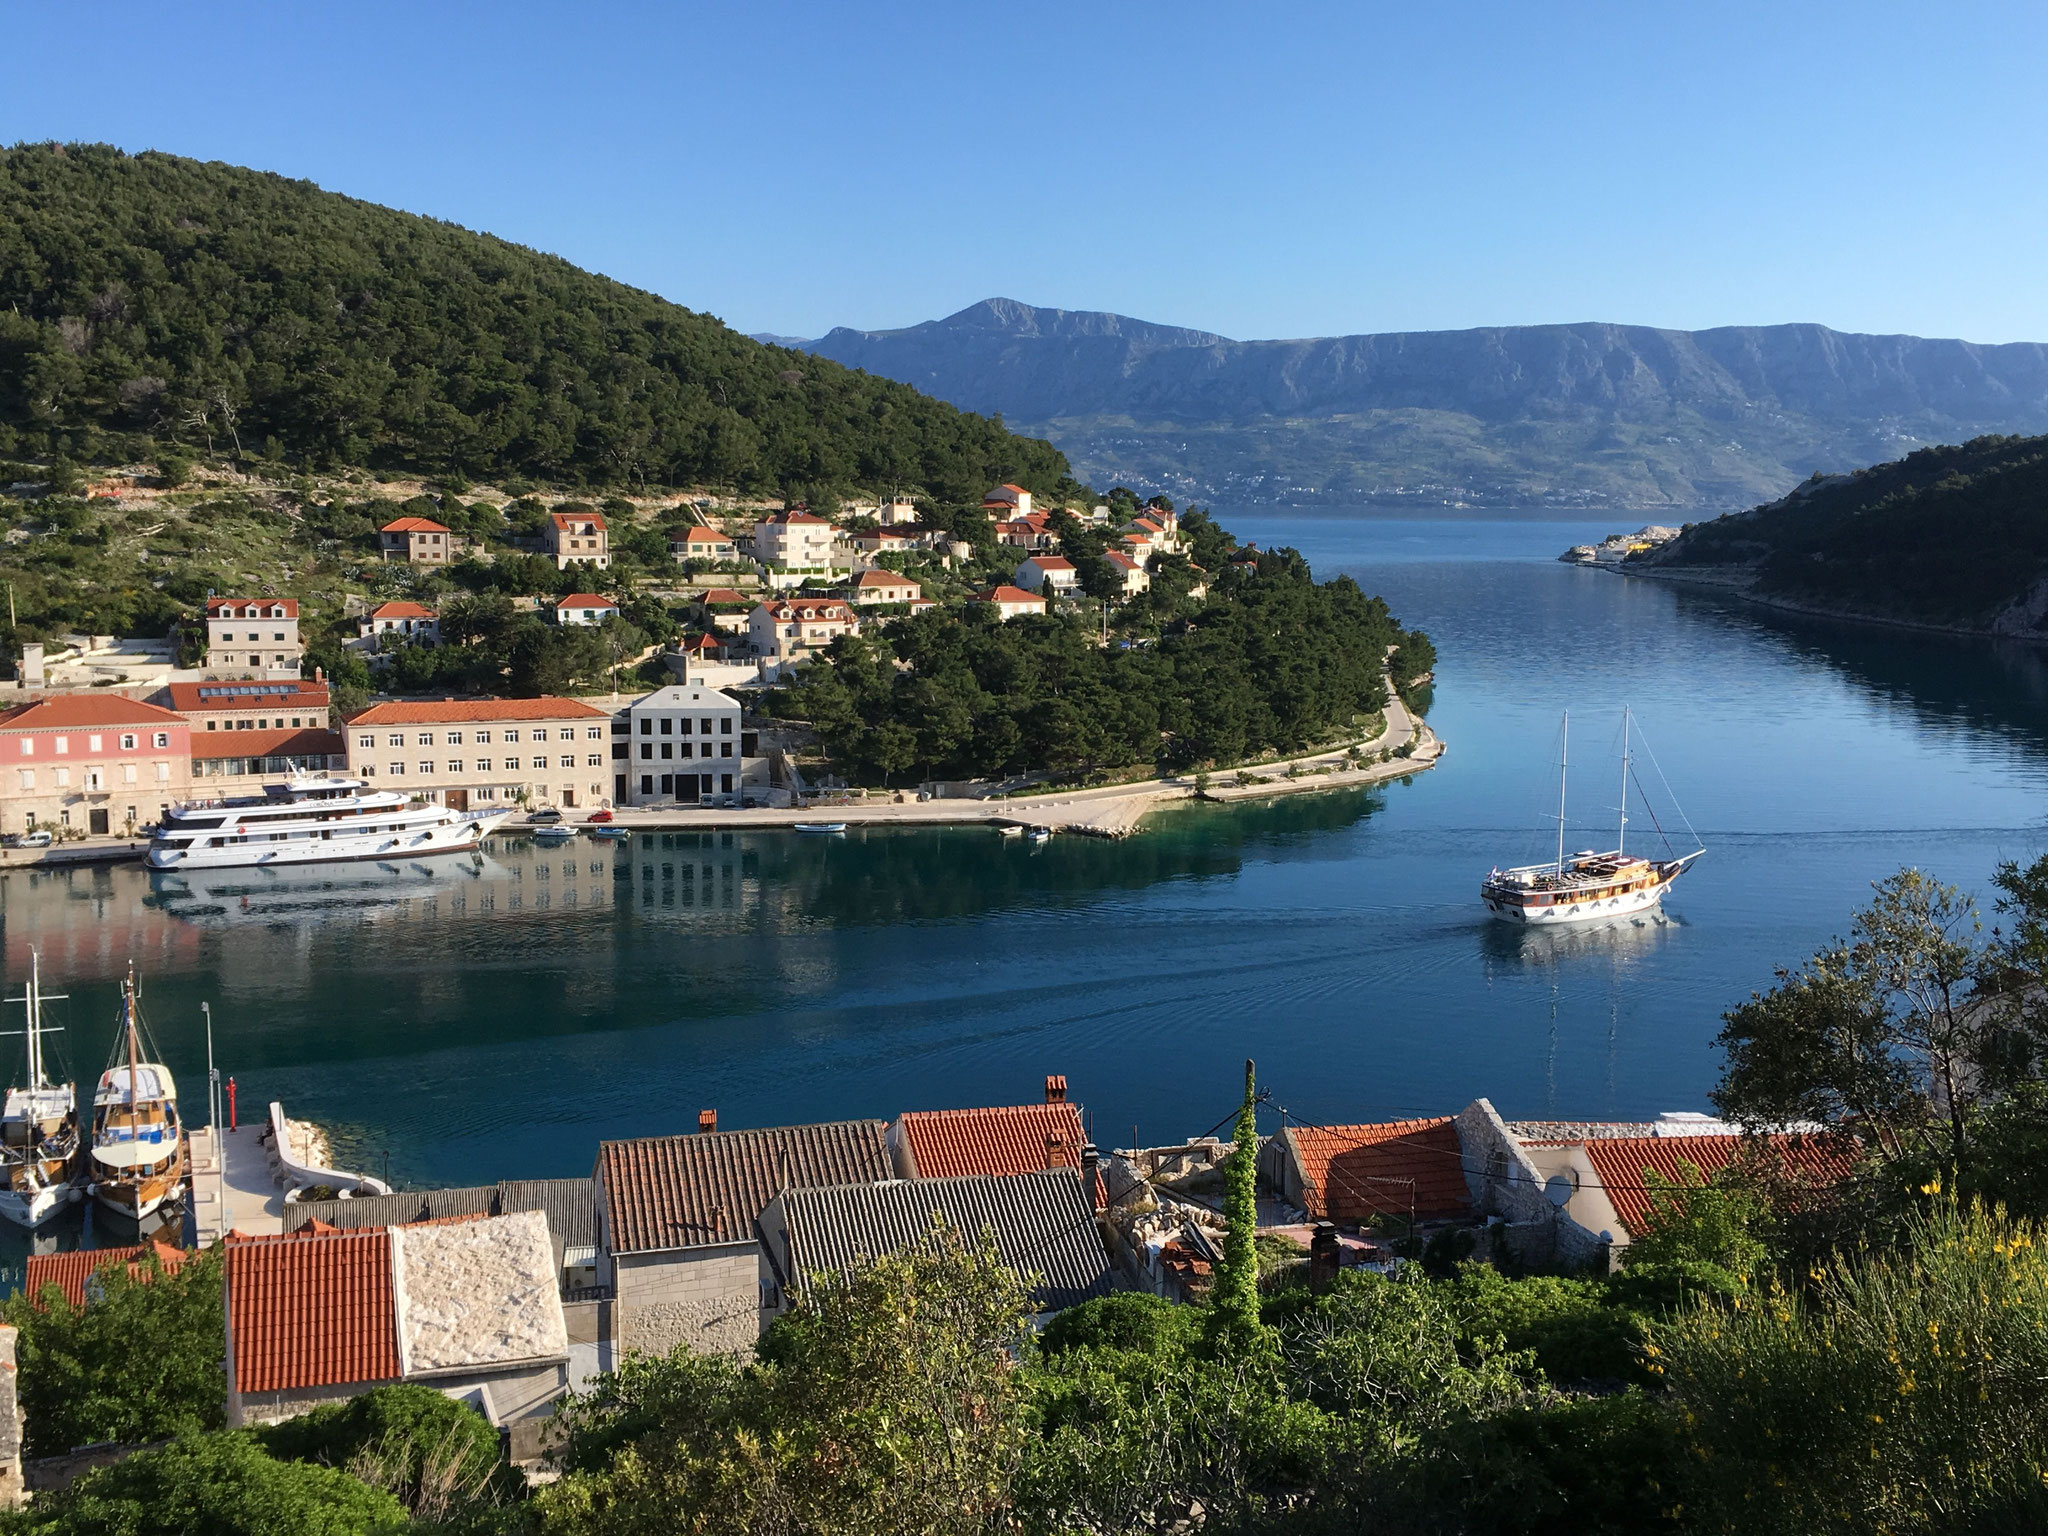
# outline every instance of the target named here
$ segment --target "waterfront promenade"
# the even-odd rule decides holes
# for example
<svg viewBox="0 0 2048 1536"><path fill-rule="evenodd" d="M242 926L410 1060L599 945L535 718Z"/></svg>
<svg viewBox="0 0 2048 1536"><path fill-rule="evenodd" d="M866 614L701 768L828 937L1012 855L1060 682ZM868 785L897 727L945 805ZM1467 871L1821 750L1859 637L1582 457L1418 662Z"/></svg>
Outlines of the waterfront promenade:
<svg viewBox="0 0 2048 1536"><path fill-rule="evenodd" d="M232 1129L215 1125L190 1132L192 1211L197 1243L203 1249L233 1229L254 1235L283 1233L286 1206L262 1137L264 1126L257 1124Z"/></svg>

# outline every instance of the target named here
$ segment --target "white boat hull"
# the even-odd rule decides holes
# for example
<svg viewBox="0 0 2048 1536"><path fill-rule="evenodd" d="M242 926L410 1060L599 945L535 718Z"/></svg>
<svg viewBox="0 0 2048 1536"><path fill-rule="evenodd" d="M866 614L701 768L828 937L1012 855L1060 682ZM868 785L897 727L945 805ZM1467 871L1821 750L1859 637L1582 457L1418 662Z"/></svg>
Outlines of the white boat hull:
<svg viewBox="0 0 2048 1536"><path fill-rule="evenodd" d="M0 1219L33 1231L55 1216L77 1198L77 1191L73 1185L66 1183L45 1186L31 1191L9 1188L0 1190Z"/></svg>
<svg viewBox="0 0 2048 1536"><path fill-rule="evenodd" d="M282 866L373 859L397 859L470 850L479 846L496 819L509 813L504 809L459 812L445 807L433 807L433 813L410 812L399 830L390 830L390 818L376 831L360 832L344 829L293 830L276 841L251 840L219 847L198 845L182 849L150 848L147 865L160 870L180 870Z"/></svg>
<svg viewBox="0 0 2048 1536"><path fill-rule="evenodd" d="M1657 906L1669 882L1665 881L1646 890L1626 892L1604 899L1533 908L1490 897L1485 900L1489 911L1495 917L1529 926L1556 926L1574 923L1600 921L1630 915Z"/></svg>

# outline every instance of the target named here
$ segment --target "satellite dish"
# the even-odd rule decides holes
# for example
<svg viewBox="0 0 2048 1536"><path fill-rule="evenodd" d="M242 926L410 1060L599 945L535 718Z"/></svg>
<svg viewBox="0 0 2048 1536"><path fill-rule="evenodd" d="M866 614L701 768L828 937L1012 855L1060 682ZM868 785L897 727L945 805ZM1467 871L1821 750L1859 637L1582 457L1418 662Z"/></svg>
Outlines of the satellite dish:
<svg viewBox="0 0 2048 1536"><path fill-rule="evenodd" d="M1568 1204L1575 1192L1572 1180L1563 1172L1551 1176L1545 1183L1544 1194L1554 1207L1562 1209Z"/></svg>

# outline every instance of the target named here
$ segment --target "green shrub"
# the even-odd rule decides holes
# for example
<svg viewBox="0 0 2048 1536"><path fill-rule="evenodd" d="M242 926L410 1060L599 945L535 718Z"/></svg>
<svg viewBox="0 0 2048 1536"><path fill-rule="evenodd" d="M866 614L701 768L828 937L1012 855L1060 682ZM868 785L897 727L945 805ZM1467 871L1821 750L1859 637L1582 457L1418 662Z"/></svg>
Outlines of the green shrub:
<svg viewBox="0 0 2048 1536"><path fill-rule="evenodd" d="M1529 1351L1546 1376L1554 1382L1647 1380L1641 1366L1642 1319L1638 1313L1600 1282L1550 1276L1511 1279L1484 1265L1467 1265L1446 1289L1458 1326L1461 1348L1469 1357L1497 1338L1511 1351Z"/></svg>
<svg viewBox="0 0 2048 1536"><path fill-rule="evenodd" d="M498 1432L477 1411L424 1384L401 1384L375 1388L358 1396L258 1430L254 1436L263 1449L278 1460L321 1464L345 1471L392 1494L414 1513L425 1513L510 1492L499 1472L503 1465Z"/></svg>
<svg viewBox="0 0 2048 1536"><path fill-rule="evenodd" d="M1040 1335L1040 1348L1046 1356L1053 1357L1079 1349L1118 1349L1154 1355L1178 1353L1189 1347L1199 1335L1197 1310L1146 1293L1126 1292L1088 1300L1054 1315Z"/></svg>

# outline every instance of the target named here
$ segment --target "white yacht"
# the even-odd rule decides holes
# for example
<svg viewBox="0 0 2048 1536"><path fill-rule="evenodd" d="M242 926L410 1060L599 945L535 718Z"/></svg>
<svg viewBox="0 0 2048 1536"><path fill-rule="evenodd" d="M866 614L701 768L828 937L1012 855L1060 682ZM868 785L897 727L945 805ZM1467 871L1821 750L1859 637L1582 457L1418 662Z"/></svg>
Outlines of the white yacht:
<svg viewBox="0 0 2048 1536"><path fill-rule="evenodd" d="M38 952L31 948L31 967L23 997L12 1000L25 1004L26 1074L22 1086L8 1088L0 1118L0 1217L32 1231L80 1196L77 1165L81 1139L75 1084L52 1082L47 1075L43 1024Z"/></svg>
<svg viewBox="0 0 2048 1536"><path fill-rule="evenodd" d="M288 784L268 786L263 795L184 805L170 810L152 840L146 863L158 870L267 866L363 859L391 860L476 848L493 820L511 809L462 810L389 791L374 790L358 779L295 776Z"/></svg>
<svg viewBox="0 0 2048 1536"><path fill-rule="evenodd" d="M1609 851L1586 850L1567 857L1565 786L1568 757L1569 714L1564 719L1560 768L1557 856L1552 862L1489 871L1482 885L1482 899L1492 916L1531 925L1579 923L1627 916L1658 905L1666 889L1705 850L1703 845L1681 855L1667 846L1667 858L1651 858L1626 852L1629 791L1634 778L1630 748L1631 714L1625 709L1622 728L1621 799L1616 849Z"/></svg>

